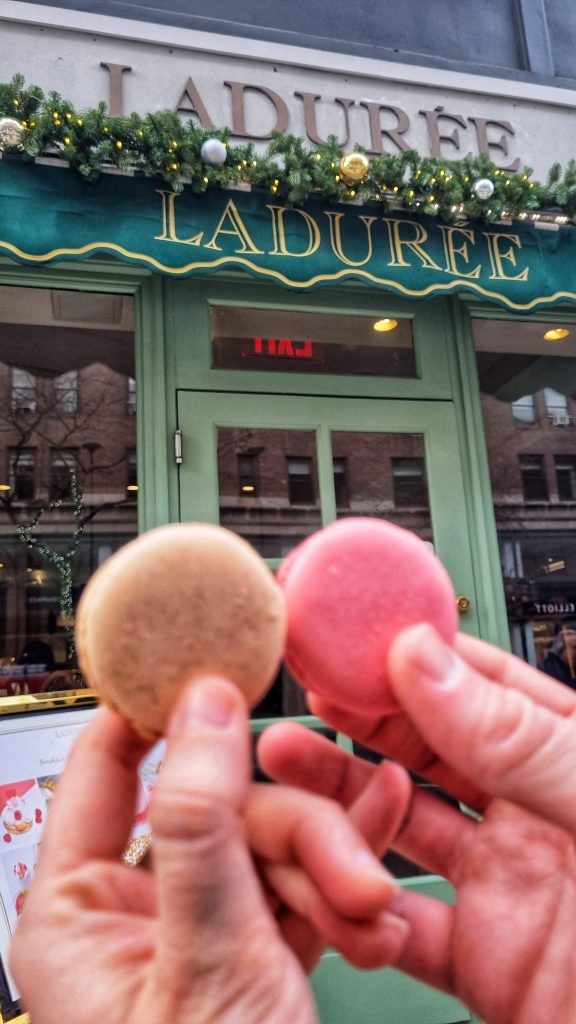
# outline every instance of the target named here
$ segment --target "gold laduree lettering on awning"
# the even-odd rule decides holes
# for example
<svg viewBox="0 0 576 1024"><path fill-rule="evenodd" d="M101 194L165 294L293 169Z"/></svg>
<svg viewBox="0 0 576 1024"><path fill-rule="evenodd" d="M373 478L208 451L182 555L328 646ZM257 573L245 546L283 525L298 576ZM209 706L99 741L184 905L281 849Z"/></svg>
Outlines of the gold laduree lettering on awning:
<svg viewBox="0 0 576 1024"><path fill-rule="evenodd" d="M576 253L576 227L564 227L558 231L541 231L523 224L443 223L435 218L392 209L386 202L332 207L320 199L309 202L305 208L291 208L262 192L238 190L211 190L199 195L189 185L180 193L146 179L104 176L94 185L86 185L66 171L5 160L0 161L0 252L24 262L37 264L107 253L173 277L207 273L226 267L242 269L267 280L300 290L354 279L410 297L423 298L466 290L512 309L527 311L576 299L576 288L571 271Z"/></svg>

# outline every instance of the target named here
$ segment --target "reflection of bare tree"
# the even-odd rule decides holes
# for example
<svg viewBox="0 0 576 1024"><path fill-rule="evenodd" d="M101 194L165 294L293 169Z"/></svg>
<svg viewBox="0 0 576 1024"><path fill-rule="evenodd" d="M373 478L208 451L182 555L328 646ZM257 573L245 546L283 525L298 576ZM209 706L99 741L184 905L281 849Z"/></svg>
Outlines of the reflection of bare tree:
<svg viewBox="0 0 576 1024"><path fill-rule="evenodd" d="M34 408L21 408L12 401L11 390L8 386L0 400L0 431L6 432L10 456L11 476L16 479L27 462L28 451L31 445L64 453L69 470L60 481L60 486L46 474L39 479L41 497L53 499L45 506L40 497L28 501L25 508L16 487L0 492L0 509L16 527L21 523L23 513L36 506L42 513L56 511L66 501L72 502L80 533L86 525L105 510L132 504L125 496L119 500L92 502L90 509L82 514L76 507L76 496L80 496L82 510L85 506L86 487L92 485L97 474L101 478L110 475L117 467L124 466L126 459L125 450L115 458L107 455L106 446L99 442L83 441L87 434L101 436L103 423L111 424L117 418L119 399L110 388L105 374L92 374L89 395L79 412L61 411L66 404L50 385L50 380L44 379L33 404Z"/></svg>
<svg viewBox="0 0 576 1024"><path fill-rule="evenodd" d="M83 498L77 487L76 473L71 472L71 489L73 504L73 514L76 521L76 525L63 553L55 549L34 532L39 525L43 514L52 512L61 506L63 499L59 498L40 509L32 519L17 526L17 534L30 550L35 552L54 566L60 579L60 623L70 634L74 627L74 614L72 590L73 572L73 563L84 527L82 519L82 512L84 505Z"/></svg>
<svg viewBox="0 0 576 1024"><path fill-rule="evenodd" d="M58 580L59 602L58 625L71 635L73 619L72 578L77 586L95 568L93 556L96 520L100 538L103 530L125 540L135 531L135 501L127 496L128 457L135 449L133 409L127 408L128 380L127 376L97 362L79 371L56 376L19 372L27 387L14 388L14 368L0 364L0 445L6 453L3 462L9 472L0 489L0 537L6 582L9 586L9 607L6 611L6 631L12 635L11 649L24 637L29 608L26 584L32 581L24 573L49 568L53 571L45 586L54 587ZM90 566L83 565L81 581L77 557L82 537L87 537L83 551L90 554ZM28 557L22 558L23 547L11 538L24 540ZM39 622L40 611L33 612L34 622ZM41 619L45 625L47 610Z"/></svg>
<svg viewBox="0 0 576 1024"><path fill-rule="evenodd" d="M103 453L105 446L99 443L95 445L86 440L87 436L101 433L103 424L111 424L118 416L119 397L115 389L110 387L110 373L95 367L89 376L89 387L85 389L82 404L74 410L65 391L58 391L53 384L53 378L47 377L37 378L34 398L24 403L15 401L8 371L4 373L4 387L0 394L0 433L4 433L6 446L10 448L10 460L13 477L25 465L27 450L32 447L64 451L74 460L77 479L81 490L86 479L96 472L105 473L124 462L124 454L115 459L94 459L94 450ZM19 518L15 506L19 500L17 493L13 490L0 493L0 507L14 523ZM40 482L40 488L48 492L51 482L45 476Z"/></svg>

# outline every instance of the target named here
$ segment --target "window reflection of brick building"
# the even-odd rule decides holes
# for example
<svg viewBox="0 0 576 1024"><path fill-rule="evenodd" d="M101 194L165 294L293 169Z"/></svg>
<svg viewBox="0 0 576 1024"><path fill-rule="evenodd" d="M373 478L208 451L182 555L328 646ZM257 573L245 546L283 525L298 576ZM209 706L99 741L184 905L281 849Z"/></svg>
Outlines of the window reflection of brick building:
<svg viewBox="0 0 576 1024"><path fill-rule="evenodd" d="M502 569L513 648L519 654L540 667L559 632L576 624L576 352L569 331L558 342L545 339L551 325L534 321L516 322L490 320L476 323L475 334L482 401L493 500L500 547Z"/></svg>
<svg viewBox="0 0 576 1024"><path fill-rule="evenodd" d="M0 659L9 665L32 639L50 644L57 668L66 666L70 637L60 616L61 577L50 559L22 542L17 527L38 517L35 533L55 552L66 553L79 524L84 528L73 562L73 593L76 600L86 580L102 560L136 533L135 491L127 491L127 485L135 486L135 430L133 372L134 353L131 300L116 296L53 292L41 289L6 289L2 289L0 392ZM83 506L78 515L73 502L74 486L82 496Z"/></svg>
<svg viewBox="0 0 576 1024"><path fill-rule="evenodd" d="M282 557L296 543L321 525L318 470L315 431L309 430L220 428L218 449L220 514L222 524L242 534L266 557ZM334 431L331 435L334 495L337 516L377 516L411 529L427 540L432 540L423 440L422 435L369 431Z"/></svg>

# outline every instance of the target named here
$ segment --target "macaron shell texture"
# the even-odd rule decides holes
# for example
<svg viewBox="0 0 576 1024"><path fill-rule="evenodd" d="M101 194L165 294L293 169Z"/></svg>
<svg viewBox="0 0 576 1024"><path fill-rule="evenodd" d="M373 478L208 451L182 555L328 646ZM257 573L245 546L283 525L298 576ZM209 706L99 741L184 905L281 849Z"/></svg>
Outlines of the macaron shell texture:
<svg viewBox="0 0 576 1024"><path fill-rule="evenodd" d="M366 518L350 518L334 523L313 535L292 551L277 576L285 595L288 626L285 659L291 671L302 685L332 703L360 714L365 710L382 714L398 709L387 682L387 654L393 639L403 628L421 622L431 623L448 643L453 643L458 624L455 594L447 572L428 546L413 533L382 520Z"/></svg>
<svg viewBox="0 0 576 1024"><path fill-rule="evenodd" d="M103 700L119 710L145 736L156 737L164 733L170 713L182 686L200 674L221 674L237 684L251 707L261 699L275 677L282 655L285 633L284 603L281 590L262 559L248 543L226 529L206 524L177 524L150 531L122 548L93 575L82 597L78 609L76 639L80 665L89 683Z"/></svg>

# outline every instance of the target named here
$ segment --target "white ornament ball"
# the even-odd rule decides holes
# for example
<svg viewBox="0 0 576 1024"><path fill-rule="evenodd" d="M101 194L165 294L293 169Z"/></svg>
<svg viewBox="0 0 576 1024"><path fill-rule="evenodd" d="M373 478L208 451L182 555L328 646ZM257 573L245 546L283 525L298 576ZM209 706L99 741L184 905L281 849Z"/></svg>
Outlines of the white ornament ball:
<svg viewBox="0 0 576 1024"><path fill-rule="evenodd" d="M488 177L475 181L472 187L472 190L478 199L483 200L487 200L491 198L494 192L494 184Z"/></svg>
<svg viewBox="0 0 576 1024"><path fill-rule="evenodd" d="M200 156L205 163L212 166L220 166L225 163L227 156L227 150L225 145L218 139L214 138L205 140L202 145L200 151Z"/></svg>
<svg viewBox="0 0 576 1024"><path fill-rule="evenodd" d="M24 130L22 124L16 119L8 117L0 118L0 152L8 147L21 146L22 142L22 135Z"/></svg>

